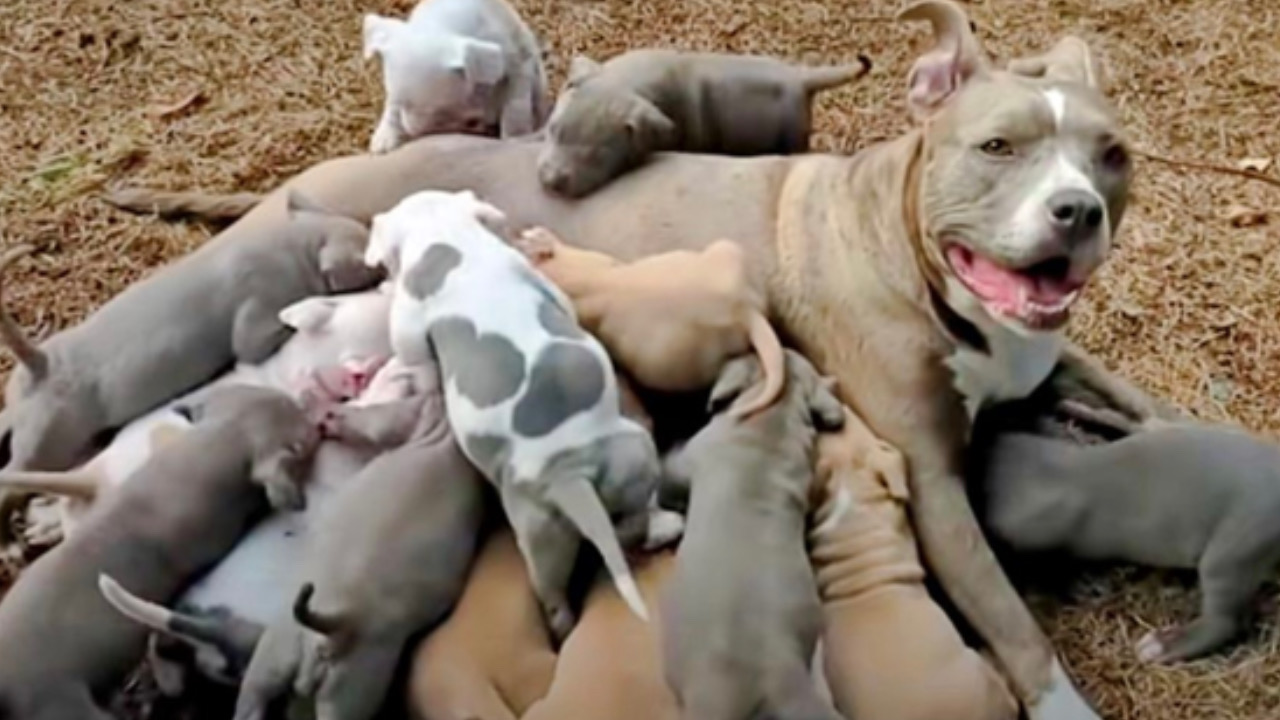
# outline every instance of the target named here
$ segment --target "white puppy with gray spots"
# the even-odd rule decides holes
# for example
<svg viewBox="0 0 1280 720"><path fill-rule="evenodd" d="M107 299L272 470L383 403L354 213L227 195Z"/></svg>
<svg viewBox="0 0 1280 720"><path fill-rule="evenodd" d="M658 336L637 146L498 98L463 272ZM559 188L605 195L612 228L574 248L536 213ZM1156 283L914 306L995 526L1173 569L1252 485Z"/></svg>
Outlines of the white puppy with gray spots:
<svg viewBox="0 0 1280 720"><path fill-rule="evenodd" d="M427 0L417 5L407 21L372 14L363 16L363 57L381 56L386 96L384 109L370 145L372 153L385 153L412 139L434 133L462 132L510 137L531 133L543 124L551 108L539 41L511 6L503 0Z"/></svg>
<svg viewBox="0 0 1280 720"><path fill-rule="evenodd" d="M389 212L375 216L365 262L385 265L396 281L390 324L393 350L407 365L427 362L434 352L446 381L446 412L465 454L497 488L552 631L563 640L575 622L565 592L583 536L598 549L623 598L641 619L648 616L620 546L646 540L653 546L675 538L680 528L674 516L653 507L660 467L652 439L641 426L621 414L616 380L606 349L579 327L571 302L504 239L506 215L469 192L452 193L429 191L409 196Z"/></svg>

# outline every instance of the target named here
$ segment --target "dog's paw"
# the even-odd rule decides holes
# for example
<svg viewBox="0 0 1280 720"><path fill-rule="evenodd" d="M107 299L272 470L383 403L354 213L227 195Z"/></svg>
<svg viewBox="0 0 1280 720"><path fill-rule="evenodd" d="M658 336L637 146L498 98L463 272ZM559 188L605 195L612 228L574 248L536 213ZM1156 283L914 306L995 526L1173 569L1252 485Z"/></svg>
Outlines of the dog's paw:
<svg viewBox="0 0 1280 720"><path fill-rule="evenodd" d="M23 534L23 539L28 546L42 548L54 546L64 539L64 531L61 514L58 503L55 499L40 497L32 500L27 509L26 524Z"/></svg>
<svg viewBox="0 0 1280 720"><path fill-rule="evenodd" d="M547 228L537 226L524 230L512 244L532 262L536 264L547 261L554 257L558 238Z"/></svg>
<svg viewBox="0 0 1280 720"><path fill-rule="evenodd" d="M648 527L643 549L648 552L655 551L675 543L682 537L685 525L684 517L677 512L666 510L657 509L650 512L648 519Z"/></svg>
<svg viewBox="0 0 1280 720"><path fill-rule="evenodd" d="M1139 660L1146 663L1157 663L1165 652L1165 645L1161 638L1167 631L1151 631L1142 637L1135 645L1135 651Z"/></svg>
<svg viewBox="0 0 1280 720"><path fill-rule="evenodd" d="M397 148L403 140L401 134L389 126L384 124L379 126L375 131L371 139L369 148L371 154L385 154Z"/></svg>

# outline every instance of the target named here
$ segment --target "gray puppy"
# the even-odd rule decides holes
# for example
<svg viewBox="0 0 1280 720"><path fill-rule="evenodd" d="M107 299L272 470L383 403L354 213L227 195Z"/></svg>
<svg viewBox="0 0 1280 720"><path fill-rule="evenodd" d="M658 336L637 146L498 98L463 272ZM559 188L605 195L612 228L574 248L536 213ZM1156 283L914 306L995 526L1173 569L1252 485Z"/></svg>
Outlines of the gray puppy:
<svg viewBox="0 0 1280 720"><path fill-rule="evenodd" d="M811 128L811 103L816 92L851 82L870 71L870 59L859 55L859 65L807 68L766 57L645 49L624 53L602 64L581 56L573 59L566 84L551 113L544 149L538 160L538 176L545 188L570 197L582 197L596 190L657 151L677 151L741 155L788 154L808 151Z"/></svg>
<svg viewBox="0 0 1280 720"><path fill-rule="evenodd" d="M304 502L300 484L320 438L297 406L283 394L261 388L229 387L214 391L203 403L188 410L196 426L160 450L128 482L92 507L78 532L27 568L0 605L0 717L4 720L110 720L94 701L110 693L143 656L148 630L120 614L103 598L98 586L108 574L144 597L166 601L199 573L218 561L269 507L299 509Z"/></svg>
<svg viewBox="0 0 1280 720"><path fill-rule="evenodd" d="M1132 434L1108 444L1090 445L1009 429L1006 421L988 420L975 436L976 459L970 475L976 502L990 532L1018 552L1063 551L1082 559L1126 561L1149 566L1198 570L1202 594L1200 617L1188 625L1148 633L1136 646L1141 660L1171 662L1195 658L1215 650L1238 635L1251 615L1255 594L1280 563L1280 448L1238 429L1197 423L1134 423L1109 411L1092 411L1068 404L1066 414Z"/></svg>
<svg viewBox="0 0 1280 720"><path fill-rule="evenodd" d="M295 192L289 195L290 221L251 237L224 234L125 290L79 324L58 333L36 347L0 305L0 339L13 350L19 362L6 387L6 406L0 426L8 435L9 469L66 470L84 461L105 432L120 427L157 406L204 383L236 361L257 364L275 352L291 331L276 317L281 309L308 296L359 289L373 284L379 276L361 262L368 230L357 221L330 213ZM24 247L0 260L0 271L25 251ZM0 494L0 513L10 503Z"/></svg>
<svg viewBox="0 0 1280 720"><path fill-rule="evenodd" d="M261 720L270 703L291 693L315 698L315 716L323 720L362 720L374 717L384 701L407 637L440 621L452 608L462 591L475 550L483 516L485 481L458 448L445 415L443 393L438 387L428 392L408 443L376 459L340 489L318 521L307 558L307 582L298 596L293 615L280 618L263 634L246 673L235 712L236 720ZM383 407L352 409L353 419L332 418L336 434L345 437L344 427L380 427L378 441L386 441L385 422L365 423L361 417L383 412Z"/></svg>
<svg viewBox="0 0 1280 720"><path fill-rule="evenodd" d="M838 430L844 423L843 407L824 380L802 355L787 350L787 387L780 401L743 421L721 412L668 462L669 482L691 486L685 535L677 554L676 569L665 600L668 610L663 631L666 678L688 720L743 720L748 717L781 720L838 720L839 715L817 692L809 667L822 626L822 608L806 548L806 528L817 430ZM722 410L761 379L759 361L752 355L727 363L711 394L712 411Z"/></svg>

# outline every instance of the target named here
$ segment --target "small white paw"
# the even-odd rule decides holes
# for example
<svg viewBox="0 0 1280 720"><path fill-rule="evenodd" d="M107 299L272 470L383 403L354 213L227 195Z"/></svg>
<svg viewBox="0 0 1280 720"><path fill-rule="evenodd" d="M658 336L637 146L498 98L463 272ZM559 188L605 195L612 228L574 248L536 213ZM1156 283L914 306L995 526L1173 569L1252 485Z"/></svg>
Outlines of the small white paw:
<svg viewBox="0 0 1280 720"><path fill-rule="evenodd" d="M29 546L40 547L46 547L55 545L63 539L64 533L59 505L57 500L50 498L36 498L29 504L26 516L27 524L23 534L25 541Z"/></svg>
<svg viewBox="0 0 1280 720"><path fill-rule="evenodd" d="M683 516L676 512L658 509L650 512L648 522L647 536L643 546L645 551L652 551L662 548L679 540L682 536L685 524Z"/></svg>
<svg viewBox="0 0 1280 720"><path fill-rule="evenodd" d="M400 144L401 140L400 134L392 128L386 125L381 125L375 130L370 143L370 152L373 154L383 154L392 151Z"/></svg>
<svg viewBox="0 0 1280 720"><path fill-rule="evenodd" d="M1150 663L1155 662L1164 654L1165 648L1158 631L1151 631L1142 637L1135 645L1135 650L1138 657L1142 662Z"/></svg>

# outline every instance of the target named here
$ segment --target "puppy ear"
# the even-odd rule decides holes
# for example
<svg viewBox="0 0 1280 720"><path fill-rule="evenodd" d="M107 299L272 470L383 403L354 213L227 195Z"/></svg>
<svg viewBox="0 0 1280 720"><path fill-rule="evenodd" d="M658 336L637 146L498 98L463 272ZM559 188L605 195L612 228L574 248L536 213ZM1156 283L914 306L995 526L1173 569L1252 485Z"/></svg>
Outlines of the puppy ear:
<svg viewBox="0 0 1280 720"><path fill-rule="evenodd" d="M631 147L637 148L637 139L641 139L638 147L648 151L655 151L675 147L677 140L677 125L651 102L637 96L635 104L626 122L625 129L632 140Z"/></svg>
<svg viewBox="0 0 1280 720"><path fill-rule="evenodd" d="M446 64L451 69L462 71L469 85L476 86L494 86L504 78L506 69L505 55L501 47L496 43L468 38L460 38L455 40Z"/></svg>
<svg viewBox="0 0 1280 720"><path fill-rule="evenodd" d="M1104 84L1099 65L1095 62L1091 50L1083 40L1074 36L1066 36L1045 53L1030 57L1012 59L1007 68L1009 72L1019 75L1057 81L1079 83L1095 89L1102 90Z"/></svg>
<svg viewBox="0 0 1280 720"><path fill-rule="evenodd" d="M514 240L512 229L507 215L497 207L483 201L476 199L474 205L474 210L477 220L487 229L509 244Z"/></svg>
<svg viewBox="0 0 1280 720"><path fill-rule="evenodd" d="M375 56L385 53L390 46L396 34L402 30L406 25L403 21L374 14L365 14L362 23L363 47L363 59L368 60Z"/></svg>
<svg viewBox="0 0 1280 720"><path fill-rule="evenodd" d="M915 61L908 78L908 106L916 121L923 121L933 114L974 76L986 70L988 61L975 36L971 24L963 11L950 0L922 0L909 4L897 14L897 21L927 21L931 23L935 39L935 47Z"/></svg>
<svg viewBox="0 0 1280 720"><path fill-rule="evenodd" d="M567 75L567 84L572 85L579 83L589 77L598 73L602 68L602 64L586 56L578 55L571 60Z"/></svg>
<svg viewBox="0 0 1280 720"><path fill-rule="evenodd" d="M709 395L707 409L710 414L718 414L729 406L747 389L753 385L762 373L758 359L753 355L736 358L725 364Z"/></svg>
<svg viewBox="0 0 1280 720"><path fill-rule="evenodd" d="M203 402L187 401L188 402L179 403L172 406L172 411L182 417L190 423L194 424L202 421L206 413L206 407Z"/></svg>
<svg viewBox="0 0 1280 720"><path fill-rule="evenodd" d="M373 217L370 227L370 232L364 255L364 264L369 267L376 267L381 266L386 268L389 278L394 279L398 274L398 257L400 242L399 234L394 224L387 218L387 214L383 213Z"/></svg>
<svg viewBox="0 0 1280 720"><path fill-rule="evenodd" d="M295 189L290 188L287 192L286 208L290 219L295 219L302 213L312 213L324 215L335 215L336 213L313 199L309 196Z"/></svg>
<svg viewBox="0 0 1280 720"><path fill-rule="evenodd" d="M280 311L277 316L281 323L297 331L310 332L316 332L326 325L330 321L338 306L338 302L327 296L312 296L296 302Z"/></svg>
<svg viewBox="0 0 1280 720"><path fill-rule="evenodd" d="M845 413L844 406L835 394L835 379L826 376L817 378L810 393L809 406L814 425L818 430L834 432L842 429L845 421Z"/></svg>

